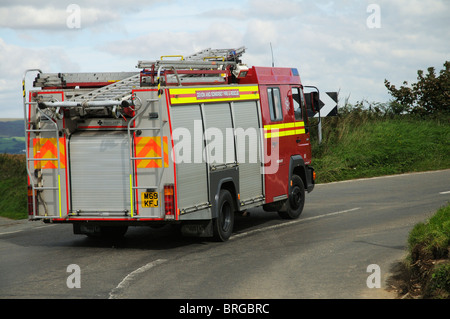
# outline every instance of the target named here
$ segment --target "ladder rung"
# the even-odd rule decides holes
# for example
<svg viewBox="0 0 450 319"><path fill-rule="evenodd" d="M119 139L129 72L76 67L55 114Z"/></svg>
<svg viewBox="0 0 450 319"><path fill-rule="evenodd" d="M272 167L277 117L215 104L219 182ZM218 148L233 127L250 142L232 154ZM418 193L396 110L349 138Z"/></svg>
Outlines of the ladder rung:
<svg viewBox="0 0 450 319"><path fill-rule="evenodd" d="M133 131L144 130L160 130L163 128L159 127L155 127L153 128L130 128L130 132L132 129Z"/></svg>
<svg viewBox="0 0 450 319"><path fill-rule="evenodd" d="M34 190L57 190L60 188L56 187L33 187Z"/></svg>
<svg viewBox="0 0 450 319"><path fill-rule="evenodd" d="M26 132L57 132L57 129L52 130L50 129L27 129Z"/></svg>
<svg viewBox="0 0 450 319"><path fill-rule="evenodd" d="M27 161L59 161L59 159L57 158L28 158Z"/></svg>
<svg viewBox="0 0 450 319"><path fill-rule="evenodd" d="M136 160L161 160L164 158L160 157L132 157L129 159Z"/></svg>

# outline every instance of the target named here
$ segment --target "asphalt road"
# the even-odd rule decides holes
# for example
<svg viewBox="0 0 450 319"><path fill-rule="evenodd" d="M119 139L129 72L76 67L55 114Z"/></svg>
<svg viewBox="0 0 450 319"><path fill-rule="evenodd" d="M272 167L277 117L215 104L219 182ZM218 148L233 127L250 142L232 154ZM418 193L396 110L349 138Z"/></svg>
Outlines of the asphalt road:
<svg viewBox="0 0 450 319"><path fill-rule="evenodd" d="M251 298L288 299L395 298L395 295L386 291L386 282L394 263L405 257L408 233L417 222L424 221L450 200L450 170L420 173L318 185L308 196L303 214L296 221L281 220L276 213L266 213L259 209L251 210L249 216L237 218L234 234L227 243L216 243L205 239L181 237L170 227L155 229L144 227L132 227L123 239L117 241L97 240L73 234L71 225L48 225L38 222L0 220L0 298L87 298L91 299L124 298ZM368 288L367 279L373 274L367 270L369 265L378 265L382 288ZM69 265L76 265L79 270L79 281L73 279L76 274ZM79 282L80 288L68 288Z"/></svg>

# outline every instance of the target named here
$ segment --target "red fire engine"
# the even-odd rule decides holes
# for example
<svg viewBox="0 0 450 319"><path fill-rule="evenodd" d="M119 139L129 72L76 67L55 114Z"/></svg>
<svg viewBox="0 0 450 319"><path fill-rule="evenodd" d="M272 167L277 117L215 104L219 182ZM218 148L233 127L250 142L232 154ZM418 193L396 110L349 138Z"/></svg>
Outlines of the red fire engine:
<svg viewBox="0 0 450 319"><path fill-rule="evenodd" d="M268 211L276 211L284 218L296 218L301 214L305 201L305 192L313 191L315 174L311 164L311 148L307 113L318 99L318 91L306 95L297 68L248 67L239 60L246 48L213 50L207 49L189 56L165 56L155 61L138 61L139 72L91 73L43 73L39 70L28 70L24 77L24 110L27 139L27 166L29 186L29 219L57 223L72 223L75 234L100 235L123 235L129 226L169 223L179 224L184 234L211 236L223 242L232 235L235 213L261 206ZM31 92L25 89L25 76L32 71L37 73Z"/></svg>

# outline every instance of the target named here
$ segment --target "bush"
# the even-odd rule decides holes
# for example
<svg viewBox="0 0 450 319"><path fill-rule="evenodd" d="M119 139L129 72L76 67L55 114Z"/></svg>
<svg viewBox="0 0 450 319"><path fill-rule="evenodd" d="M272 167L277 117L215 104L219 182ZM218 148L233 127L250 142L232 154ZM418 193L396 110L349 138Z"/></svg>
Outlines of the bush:
<svg viewBox="0 0 450 319"><path fill-rule="evenodd" d="M422 70L418 71L417 83L414 83L408 88L408 82L405 81L402 86L398 89L387 80L385 80L385 85L394 100L392 104L393 108L398 115L404 112L408 112L421 115L425 115L445 113L449 113L450 109L450 61L445 61L444 66L437 77L433 67L428 68L428 72L425 76Z"/></svg>
<svg viewBox="0 0 450 319"><path fill-rule="evenodd" d="M430 298L443 299L450 299L450 261L436 266L431 275L430 281L426 289L426 296Z"/></svg>

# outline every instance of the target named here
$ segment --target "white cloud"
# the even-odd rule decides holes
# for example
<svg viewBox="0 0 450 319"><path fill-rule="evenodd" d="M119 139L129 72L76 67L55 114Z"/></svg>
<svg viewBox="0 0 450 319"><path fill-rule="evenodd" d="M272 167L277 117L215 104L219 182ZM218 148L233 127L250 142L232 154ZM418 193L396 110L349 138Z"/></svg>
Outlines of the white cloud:
<svg viewBox="0 0 450 319"><path fill-rule="evenodd" d="M266 0L249 0L248 6L247 17L257 17L261 19L281 20L285 20L293 17L297 17L304 13L306 5L302 2L289 0L280 0L276 1Z"/></svg>
<svg viewBox="0 0 450 319"><path fill-rule="evenodd" d="M82 28L104 23L119 20L119 14L112 11L106 11L99 8L65 7L67 8L45 7L21 6L14 6L10 7L0 7L0 27L15 29L38 29L60 31L65 31L72 28ZM77 14L79 23L76 27L72 24Z"/></svg>
<svg viewBox="0 0 450 319"><path fill-rule="evenodd" d="M21 84L25 70L32 69L40 69L44 72L57 72L66 67L75 71L81 69L77 64L68 58L64 51L56 47L41 49L24 48L6 43L1 37L0 39L0 61L7 61L7 63L0 63L0 117L20 117L23 111L22 106ZM33 79L29 78L27 82L28 87L30 87Z"/></svg>
<svg viewBox="0 0 450 319"><path fill-rule="evenodd" d="M128 1L114 0L109 1L103 0L90 1L86 0L68 1L48 0L41 4L33 0L21 0L17 1L4 1L0 6L0 28L36 30L59 31L63 32L74 27L70 25L74 18L79 19L80 23L80 28L88 28L104 24L117 23L126 14L132 14L162 1L158 0L148 1L144 3L138 0L126 0ZM170 3L170 1L165 2Z"/></svg>

